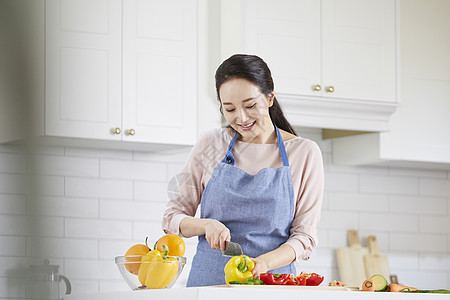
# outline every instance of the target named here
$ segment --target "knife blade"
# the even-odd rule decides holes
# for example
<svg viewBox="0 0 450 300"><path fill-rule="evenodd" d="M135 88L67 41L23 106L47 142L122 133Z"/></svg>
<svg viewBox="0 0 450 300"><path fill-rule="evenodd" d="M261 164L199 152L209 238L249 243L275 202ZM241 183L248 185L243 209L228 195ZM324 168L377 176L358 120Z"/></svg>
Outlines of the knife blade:
<svg viewBox="0 0 450 300"><path fill-rule="evenodd" d="M241 246L237 243L236 243L228 241L226 243L226 248L222 253L223 256L230 256L230 257L234 256L238 256L243 254L243 252Z"/></svg>

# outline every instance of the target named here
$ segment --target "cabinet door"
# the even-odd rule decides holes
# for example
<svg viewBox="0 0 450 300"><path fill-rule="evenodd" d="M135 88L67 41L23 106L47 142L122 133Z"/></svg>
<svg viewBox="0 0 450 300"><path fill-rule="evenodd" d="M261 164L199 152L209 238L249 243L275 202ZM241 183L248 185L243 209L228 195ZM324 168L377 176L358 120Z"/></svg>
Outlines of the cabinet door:
<svg viewBox="0 0 450 300"><path fill-rule="evenodd" d="M244 38L243 43L245 52L258 55L265 60L272 72L275 84L275 91L290 94L313 95L321 94L313 90L313 86L321 83L320 22L320 1L314 0L284 0L280 1L264 0L245 0L243 4L243 18Z"/></svg>
<svg viewBox="0 0 450 300"><path fill-rule="evenodd" d="M395 85L396 81L395 44L395 1L391 0L322 0L323 22L323 74L324 96L350 99L373 100L392 102L396 102L396 90ZM328 86L333 86L335 90L331 93L326 91Z"/></svg>
<svg viewBox="0 0 450 300"><path fill-rule="evenodd" d="M111 128L120 127L121 115L121 0L47 0L46 5L46 120L45 131L46 135L105 139L120 139L120 135L113 135Z"/></svg>
<svg viewBox="0 0 450 300"><path fill-rule="evenodd" d="M123 139L129 141L142 141L160 143L168 143L189 144L194 142L196 131L196 0L126 0L123 6L123 121L124 134ZM134 136L126 133L131 129L135 132Z"/></svg>

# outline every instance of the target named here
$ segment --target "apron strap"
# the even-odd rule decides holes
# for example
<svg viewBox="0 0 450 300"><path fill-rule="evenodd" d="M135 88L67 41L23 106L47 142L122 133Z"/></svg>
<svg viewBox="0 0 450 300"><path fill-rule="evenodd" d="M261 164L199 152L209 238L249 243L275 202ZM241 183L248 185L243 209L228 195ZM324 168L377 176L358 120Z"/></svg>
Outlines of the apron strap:
<svg viewBox="0 0 450 300"><path fill-rule="evenodd" d="M234 157L232 153L233 145L234 147L235 141L236 141L239 134L236 130L236 133L230 143L226 154L223 160L221 161L224 163L229 164L234 166L235 161Z"/></svg>
<svg viewBox="0 0 450 300"><path fill-rule="evenodd" d="M280 133L278 127L274 124L275 129L276 131L278 146L282 160L283 164L283 166L289 166L288 158L286 152L284 144ZM221 161L224 163L229 164L234 166L235 160L232 151L233 148L238 136L238 132L237 131L230 143L226 154L223 160Z"/></svg>
<svg viewBox="0 0 450 300"><path fill-rule="evenodd" d="M283 166L289 166L288 158L287 155L283 141L280 133L278 127L274 124L277 136L278 144L279 149L283 164Z"/></svg>

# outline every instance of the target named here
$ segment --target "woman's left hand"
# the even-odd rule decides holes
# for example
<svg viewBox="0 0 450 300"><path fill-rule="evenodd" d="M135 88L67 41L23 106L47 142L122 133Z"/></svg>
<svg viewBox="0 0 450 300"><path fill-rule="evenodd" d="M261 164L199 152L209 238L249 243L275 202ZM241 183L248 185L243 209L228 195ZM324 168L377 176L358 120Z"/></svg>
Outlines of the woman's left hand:
<svg viewBox="0 0 450 300"><path fill-rule="evenodd" d="M253 258L252 257L253 262L254 260L255 266L252 271L253 275L253 277L259 279L259 275L268 271L269 269L267 264L265 260L260 255L259 257Z"/></svg>

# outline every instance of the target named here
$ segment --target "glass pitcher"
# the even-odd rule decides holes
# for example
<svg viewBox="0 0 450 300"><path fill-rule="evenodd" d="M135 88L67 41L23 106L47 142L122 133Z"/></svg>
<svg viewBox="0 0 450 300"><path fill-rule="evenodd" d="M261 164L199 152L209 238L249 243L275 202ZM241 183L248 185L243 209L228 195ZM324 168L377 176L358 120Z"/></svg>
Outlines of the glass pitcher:
<svg viewBox="0 0 450 300"><path fill-rule="evenodd" d="M44 259L43 265L31 265L29 268L29 282L27 290L27 298L31 299L44 300L58 300L62 299L59 295L59 284L62 280L66 286L66 290L65 294L71 294L71 286L70 282L67 277L63 276L58 273L59 265L50 265L48 259Z"/></svg>

